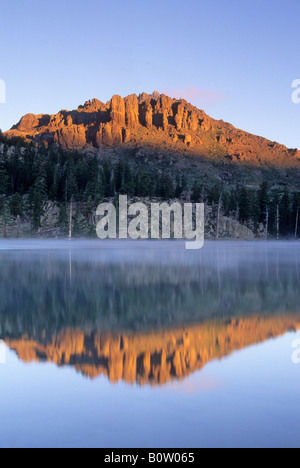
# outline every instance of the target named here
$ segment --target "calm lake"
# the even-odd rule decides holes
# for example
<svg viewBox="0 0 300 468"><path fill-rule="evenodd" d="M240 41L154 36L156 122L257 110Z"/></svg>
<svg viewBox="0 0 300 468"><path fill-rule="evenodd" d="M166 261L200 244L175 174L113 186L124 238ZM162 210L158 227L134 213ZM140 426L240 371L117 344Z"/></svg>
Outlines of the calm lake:
<svg viewBox="0 0 300 468"><path fill-rule="evenodd" d="M300 364L296 358L300 356L300 301L300 244L279 242L207 242L201 251L186 251L182 242L78 241L7 241L0 241L0 437L0 447L158 447L178 448L209 447L300 447Z"/></svg>

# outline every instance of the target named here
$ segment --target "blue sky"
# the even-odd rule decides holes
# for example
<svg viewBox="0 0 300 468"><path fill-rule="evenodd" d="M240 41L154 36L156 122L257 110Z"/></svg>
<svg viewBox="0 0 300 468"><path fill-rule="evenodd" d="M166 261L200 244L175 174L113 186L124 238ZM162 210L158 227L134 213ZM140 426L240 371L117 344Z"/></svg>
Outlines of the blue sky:
<svg viewBox="0 0 300 468"><path fill-rule="evenodd" d="M292 81L300 77L300 31L299 26L300 0L255 0L242 2L237 0L159 0L144 1L138 0L53 0L48 2L33 0L1 0L0 55L0 79L5 80L7 88L6 104L0 104L0 128L7 130L26 113L55 113L62 109L72 109L94 97L106 102L114 94L125 96L132 93L159 91L185 97L213 117L231 122L238 127L294 147L300 147L300 105L291 103Z"/></svg>

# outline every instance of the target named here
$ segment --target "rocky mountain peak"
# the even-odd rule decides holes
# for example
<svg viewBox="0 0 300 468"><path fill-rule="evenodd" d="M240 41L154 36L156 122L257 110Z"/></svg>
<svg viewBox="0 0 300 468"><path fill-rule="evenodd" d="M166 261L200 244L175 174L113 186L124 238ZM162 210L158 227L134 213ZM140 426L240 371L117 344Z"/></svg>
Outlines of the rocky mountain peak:
<svg viewBox="0 0 300 468"><path fill-rule="evenodd" d="M27 114L5 134L9 137L21 137L25 140L38 144L50 145L54 144L70 150L80 150L86 148L117 147L123 145L146 146L161 150L183 153L189 152L195 155L222 160L228 162L249 163L258 165L267 164L282 166L299 166L300 154L297 149L288 149L284 146L240 130L225 122L212 119L202 110L198 109L183 99L174 99L156 91L151 94L143 93L138 96L133 94L123 98L116 94L105 104L96 98L91 100L72 111L63 110L55 115L41 115Z"/></svg>

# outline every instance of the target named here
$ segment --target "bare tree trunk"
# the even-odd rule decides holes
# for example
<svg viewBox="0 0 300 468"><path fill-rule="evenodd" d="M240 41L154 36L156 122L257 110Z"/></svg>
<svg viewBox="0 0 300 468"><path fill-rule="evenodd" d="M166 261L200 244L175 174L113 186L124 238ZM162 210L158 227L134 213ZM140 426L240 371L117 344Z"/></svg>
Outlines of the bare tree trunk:
<svg viewBox="0 0 300 468"><path fill-rule="evenodd" d="M276 217L277 227L277 240L279 240L280 236L280 231L279 233L280 227L280 222L279 209L279 205L277 205L277 213Z"/></svg>
<svg viewBox="0 0 300 468"><path fill-rule="evenodd" d="M295 239L297 239L298 235L298 229L299 213L299 206L297 209L296 219L295 232Z"/></svg>
<svg viewBox="0 0 300 468"><path fill-rule="evenodd" d="M266 240L268 240L268 236L269 220L269 209L267 205L266 210Z"/></svg>
<svg viewBox="0 0 300 468"><path fill-rule="evenodd" d="M73 210L73 198L71 198L70 212L69 229L69 239L72 239L72 226Z"/></svg>
<svg viewBox="0 0 300 468"><path fill-rule="evenodd" d="M220 215L222 203L222 195L220 195L218 206L217 218L217 222L216 237L217 241L219 239L220 223Z"/></svg>
<svg viewBox="0 0 300 468"><path fill-rule="evenodd" d="M17 238L19 238L21 224L20 219L20 215L18 215L17 218Z"/></svg>

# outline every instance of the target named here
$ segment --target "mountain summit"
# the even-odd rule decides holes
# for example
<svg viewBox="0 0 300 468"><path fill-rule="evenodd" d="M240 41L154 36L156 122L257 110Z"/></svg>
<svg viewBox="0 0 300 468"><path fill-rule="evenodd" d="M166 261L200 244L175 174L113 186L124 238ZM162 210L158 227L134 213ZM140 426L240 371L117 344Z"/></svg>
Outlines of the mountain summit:
<svg viewBox="0 0 300 468"><path fill-rule="evenodd" d="M7 137L20 137L37 145L41 144L50 145L55 144L69 150L79 150L90 147L98 148L107 147L118 147L122 145L149 146L157 149L192 154L218 160L241 162L258 165L293 166L299 167L300 157L300 151L296 149L289 149L282 145L237 129L229 123L212 119L202 110L198 109L183 99L174 99L155 91L152 95L143 93L138 96L134 94L123 98L117 95L113 96L106 104L96 99L89 101L72 111L62 110L56 115L38 115L28 114L21 118L18 124L6 133Z"/></svg>

